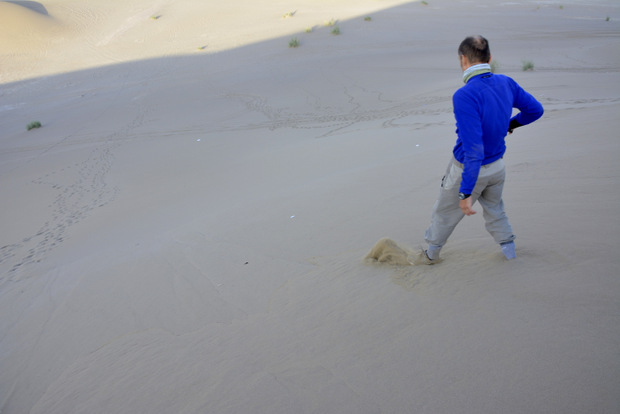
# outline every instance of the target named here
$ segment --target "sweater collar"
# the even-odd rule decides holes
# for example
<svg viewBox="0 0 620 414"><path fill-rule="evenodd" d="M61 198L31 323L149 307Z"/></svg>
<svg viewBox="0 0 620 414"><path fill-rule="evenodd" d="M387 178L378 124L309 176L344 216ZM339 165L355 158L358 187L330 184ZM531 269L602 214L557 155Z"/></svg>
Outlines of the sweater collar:
<svg viewBox="0 0 620 414"><path fill-rule="evenodd" d="M464 71L463 74L463 82L466 83L474 76L485 73L487 73L491 72L491 68L489 64L485 63L481 64L479 64L471 66Z"/></svg>

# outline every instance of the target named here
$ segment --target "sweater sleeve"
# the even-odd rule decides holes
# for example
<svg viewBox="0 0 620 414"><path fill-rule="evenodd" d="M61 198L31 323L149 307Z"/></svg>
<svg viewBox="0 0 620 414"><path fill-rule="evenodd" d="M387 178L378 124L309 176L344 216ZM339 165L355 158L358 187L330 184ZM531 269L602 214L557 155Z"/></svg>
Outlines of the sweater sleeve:
<svg viewBox="0 0 620 414"><path fill-rule="evenodd" d="M519 86L517 83L513 81L515 90L513 104L513 108L517 108L520 112L511 118L511 124L515 122L520 126L527 125L539 119L543 115L544 111L543 106L530 94Z"/></svg>
<svg viewBox="0 0 620 414"><path fill-rule="evenodd" d="M482 120L479 105L470 97L458 90L453 97L453 105L457 126L458 135L462 145L464 155L462 179L460 187L460 192L467 194L471 194L476 184L482 162L484 159L484 148L482 132Z"/></svg>

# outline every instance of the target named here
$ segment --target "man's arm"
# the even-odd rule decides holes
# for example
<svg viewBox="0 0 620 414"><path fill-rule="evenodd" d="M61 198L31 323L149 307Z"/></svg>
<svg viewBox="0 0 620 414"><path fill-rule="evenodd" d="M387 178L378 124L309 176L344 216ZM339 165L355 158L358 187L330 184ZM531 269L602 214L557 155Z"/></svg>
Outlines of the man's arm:
<svg viewBox="0 0 620 414"><path fill-rule="evenodd" d="M471 194L476 184L482 162L484 158L484 147L482 139L482 124L480 115L477 108L477 102L465 93L461 89L454 94L453 99L453 107L455 118L457 122L457 132L464 154L462 179L459 191L466 194Z"/></svg>
<svg viewBox="0 0 620 414"><path fill-rule="evenodd" d="M513 107L518 109L520 112L510 119L508 131L510 135L516 128L527 125L539 119L543 115L544 110L541 104L530 94L513 81L516 89L514 97Z"/></svg>

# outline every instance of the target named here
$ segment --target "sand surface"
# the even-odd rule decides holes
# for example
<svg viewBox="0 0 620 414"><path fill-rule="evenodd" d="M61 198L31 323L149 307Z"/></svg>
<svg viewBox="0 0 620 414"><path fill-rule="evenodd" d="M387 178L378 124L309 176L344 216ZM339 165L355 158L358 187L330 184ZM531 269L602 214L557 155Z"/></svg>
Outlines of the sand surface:
<svg viewBox="0 0 620 414"><path fill-rule="evenodd" d="M535 1L383 0L231 0L224 2L197 0L52 0L41 2L0 2L0 414L143 413L379 413L466 414L499 413L617 414L620 410L620 95L620 3L610 0ZM465 218L443 250L443 262L435 266L399 266L362 260L378 240L388 236L407 252L419 249L455 138L451 96L462 83L455 50L464 36L479 33L488 37L499 72L511 76L543 102L545 117L508 137L506 204L517 238L517 259L507 262L484 228L482 214ZM333 19L341 33L335 36L324 23ZM524 59L534 62L534 71L521 71ZM30 121L41 121L42 128L25 131ZM287 46L295 36L300 47Z"/></svg>

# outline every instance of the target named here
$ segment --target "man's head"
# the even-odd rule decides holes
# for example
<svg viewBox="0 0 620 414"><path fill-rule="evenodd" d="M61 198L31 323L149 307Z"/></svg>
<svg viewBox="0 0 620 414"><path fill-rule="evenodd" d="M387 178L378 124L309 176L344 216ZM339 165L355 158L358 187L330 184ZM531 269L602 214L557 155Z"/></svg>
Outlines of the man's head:
<svg viewBox="0 0 620 414"><path fill-rule="evenodd" d="M481 36L469 36L462 41L458 49L459 60L463 70L470 66L483 63L489 63L491 59L491 55L488 40Z"/></svg>

